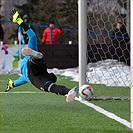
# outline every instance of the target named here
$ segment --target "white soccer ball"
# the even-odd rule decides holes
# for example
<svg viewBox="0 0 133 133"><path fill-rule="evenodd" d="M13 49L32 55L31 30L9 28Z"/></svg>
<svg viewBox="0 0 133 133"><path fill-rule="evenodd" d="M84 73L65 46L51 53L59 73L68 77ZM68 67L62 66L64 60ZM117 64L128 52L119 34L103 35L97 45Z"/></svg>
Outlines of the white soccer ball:
<svg viewBox="0 0 133 133"><path fill-rule="evenodd" d="M86 85L82 85L79 89L79 95L82 97L80 98L88 99L92 97L93 93L93 89L90 85L84 84Z"/></svg>

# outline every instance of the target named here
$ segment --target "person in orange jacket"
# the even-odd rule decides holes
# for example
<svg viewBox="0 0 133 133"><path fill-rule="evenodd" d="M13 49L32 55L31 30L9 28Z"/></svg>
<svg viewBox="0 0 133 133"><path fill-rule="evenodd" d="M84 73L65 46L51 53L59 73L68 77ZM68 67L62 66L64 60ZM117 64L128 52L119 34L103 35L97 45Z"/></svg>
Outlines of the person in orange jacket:
<svg viewBox="0 0 133 133"><path fill-rule="evenodd" d="M65 32L60 28L55 27L55 24L52 20L49 24L49 27L44 30L42 38L42 44L45 44L43 43L48 44L58 44L58 35L61 35Z"/></svg>

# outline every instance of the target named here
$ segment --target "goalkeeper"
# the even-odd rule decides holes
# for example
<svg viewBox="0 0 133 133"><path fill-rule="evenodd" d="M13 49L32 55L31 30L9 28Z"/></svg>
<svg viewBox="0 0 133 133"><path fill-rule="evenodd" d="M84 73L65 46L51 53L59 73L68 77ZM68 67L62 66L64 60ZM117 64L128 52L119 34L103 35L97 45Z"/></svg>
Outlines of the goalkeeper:
<svg viewBox="0 0 133 133"><path fill-rule="evenodd" d="M32 83L35 87L41 90L47 92L51 92L60 95L66 95L67 93L66 101L69 102L73 101L78 91L79 90L75 87L70 90L64 86L60 85L56 85L55 83L57 79L55 75L52 73L48 73L47 70L46 63L45 61L42 53L38 52L37 41L36 35L33 30L28 27L23 21L19 15L18 11L14 10L12 10L11 14L12 20L15 24L16 23L22 27L26 32L29 37L28 46L28 48L23 48L21 52L25 56L20 65L20 68L22 76L21 76L13 82L11 79L8 80L7 89L5 90L6 92L10 90L15 87L28 83Z"/></svg>

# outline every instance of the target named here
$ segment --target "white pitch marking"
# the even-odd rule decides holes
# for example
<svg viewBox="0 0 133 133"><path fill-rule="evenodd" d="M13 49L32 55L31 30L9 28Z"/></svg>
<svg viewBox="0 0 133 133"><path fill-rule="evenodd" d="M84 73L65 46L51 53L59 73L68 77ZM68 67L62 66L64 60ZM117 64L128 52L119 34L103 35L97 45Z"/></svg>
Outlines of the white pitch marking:
<svg viewBox="0 0 133 133"><path fill-rule="evenodd" d="M105 115L106 116L117 121L118 122L128 127L128 128L132 128L130 126L130 122L126 121L128 120L123 119L112 113L108 111L104 110L104 109L89 102L85 100L81 100L81 98L75 97L75 101L76 100L92 108L98 112Z"/></svg>

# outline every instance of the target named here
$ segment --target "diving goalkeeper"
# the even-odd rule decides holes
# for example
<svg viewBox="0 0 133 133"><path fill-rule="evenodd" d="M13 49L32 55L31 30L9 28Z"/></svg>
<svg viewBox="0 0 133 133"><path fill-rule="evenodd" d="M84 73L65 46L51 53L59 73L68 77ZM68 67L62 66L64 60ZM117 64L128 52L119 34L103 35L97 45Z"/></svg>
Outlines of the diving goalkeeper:
<svg viewBox="0 0 133 133"><path fill-rule="evenodd" d="M60 85L56 85L55 83L57 79L55 75L52 73L48 73L47 70L46 63L42 53L38 52L37 41L36 35L33 30L28 27L23 21L19 15L19 12L15 10L12 10L11 14L12 20L15 24L16 23L22 27L26 32L29 37L28 46L28 48L23 48L21 52L25 56L20 65L20 68L22 76L21 76L13 82L11 79L8 80L7 89L5 90L6 92L10 90L15 87L28 83L32 83L35 87L41 90L41 91L50 92L60 95L66 95L67 93L66 101L68 102L72 102L74 99L78 91L78 88L75 87L70 90L64 86Z"/></svg>

